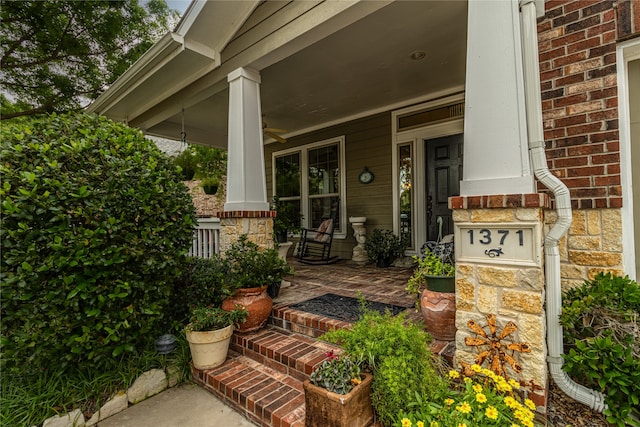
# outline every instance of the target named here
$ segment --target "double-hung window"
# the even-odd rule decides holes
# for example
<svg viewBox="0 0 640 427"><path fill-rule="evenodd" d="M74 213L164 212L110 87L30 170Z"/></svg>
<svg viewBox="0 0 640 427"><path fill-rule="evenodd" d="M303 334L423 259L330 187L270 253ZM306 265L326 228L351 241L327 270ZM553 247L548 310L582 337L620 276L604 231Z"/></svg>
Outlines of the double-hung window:
<svg viewBox="0 0 640 427"><path fill-rule="evenodd" d="M303 215L303 225L307 228L316 229L323 220L329 218L331 214L331 209L340 197L340 214L337 221L335 235L344 235L346 231L342 216L344 199L344 138L341 137L273 153L273 193L283 202L292 204L298 208Z"/></svg>

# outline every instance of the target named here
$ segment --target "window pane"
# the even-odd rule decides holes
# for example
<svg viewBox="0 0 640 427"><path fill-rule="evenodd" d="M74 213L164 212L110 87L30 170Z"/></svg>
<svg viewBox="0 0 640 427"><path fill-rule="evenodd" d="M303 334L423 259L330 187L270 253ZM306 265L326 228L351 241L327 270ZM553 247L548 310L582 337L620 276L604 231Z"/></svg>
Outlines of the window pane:
<svg viewBox="0 0 640 427"><path fill-rule="evenodd" d="M413 185L412 180L412 154L411 145L404 145L399 147L399 182L400 186L399 190L400 200L400 232L410 243L409 247L413 249L412 232L412 220L411 216L412 210L412 189Z"/></svg>
<svg viewBox="0 0 640 427"><path fill-rule="evenodd" d="M280 197L299 197L301 184L300 175L300 153L293 153L276 158L275 164L276 186L276 195Z"/></svg>
<svg viewBox="0 0 640 427"><path fill-rule="evenodd" d="M308 155L308 170L309 196L327 194L334 194L339 192L340 185L339 180L339 156L338 145L337 144L309 150Z"/></svg>
<svg viewBox="0 0 640 427"><path fill-rule="evenodd" d="M333 212L335 217L334 230L340 230L340 216L334 213L339 208L338 201L339 201L338 197L317 197L309 200L310 224L312 229L317 229L324 220L331 218Z"/></svg>

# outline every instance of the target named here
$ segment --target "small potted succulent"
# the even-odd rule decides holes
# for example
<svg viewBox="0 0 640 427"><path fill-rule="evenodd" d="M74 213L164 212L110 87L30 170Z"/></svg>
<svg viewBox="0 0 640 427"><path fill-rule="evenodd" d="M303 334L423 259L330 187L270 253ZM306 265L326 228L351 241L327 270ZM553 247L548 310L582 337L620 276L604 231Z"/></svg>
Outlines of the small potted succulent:
<svg viewBox="0 0 640 427"><path fill-rule="evenodd" d="M246 320L248 312L244 307L236 306L233 310L225 311L218 307L197 307L191 313L190 320L185 328L185 332L192 356L193 364L196 369L209 369L221 365L225 361L234 326Z"/></svg>
<svg viewBox="0 0 640 427"><path fill-rule="evenodd" d="M361 372L360 364L347 354L336 355L333 351L327 352L327 358L317 367L303 384L305 392L305 409L306 413L305 426L310 427L335 427L348 425L354 427L363 427L371 425L373 421L373 411L371 403L371 387L373 379L372 375Z"/></svg>
<svg viewBox="0 0 640 427"><path fill-rule="evenodd" d="M404 256L404 252L408 246L408 242L406 238L397 236L390 230L374 229L372 235L368 237L365 242L365 247L370 262L375 262L378 267L383 268L387 267L397 258Z"/></svg>

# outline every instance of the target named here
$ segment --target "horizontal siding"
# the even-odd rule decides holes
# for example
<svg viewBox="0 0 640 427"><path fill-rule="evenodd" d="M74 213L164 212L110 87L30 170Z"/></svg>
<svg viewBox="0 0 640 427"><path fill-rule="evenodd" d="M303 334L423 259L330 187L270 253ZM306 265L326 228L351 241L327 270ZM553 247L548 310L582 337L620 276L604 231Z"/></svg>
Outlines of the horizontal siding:
<svg viewBox="0 0 640 427"><path fill-rule="evenodd" d="M265 146L265 154L268 195L272 198L272 153L283 150L345 135L347 219L351 216L367 216L367 233L370 234L374 228L392 229L393 220L392 213L392 153L391 130L391 112L386 112L299 136L291 138L285 144L273 143ZM345 259L351 259L352 250L356 243L351 226L347 223L347 238L334 240L332 254ZM375 175L374 181L366 185L359 183L358 176L365 166Z"/></svg>
<svg viewBox="0 0 640 427"><path fill-rule="evenodd" d="M268 1L260 4L221 53L223 62L234 57L262 41L272 36L285 27L293 22L301 16L308 12L323 2L317 1L294 1L288 2L282 1Z"/></svg>

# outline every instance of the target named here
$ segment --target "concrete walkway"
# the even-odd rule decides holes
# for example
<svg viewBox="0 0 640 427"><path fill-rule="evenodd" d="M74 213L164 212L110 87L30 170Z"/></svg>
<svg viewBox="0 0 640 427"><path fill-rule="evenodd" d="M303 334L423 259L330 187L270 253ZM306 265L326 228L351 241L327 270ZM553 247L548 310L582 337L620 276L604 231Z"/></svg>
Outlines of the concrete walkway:
<svg viewBox="0 0 640 427"><path fill-rule="evenodd" d="M98 427L253 427L257 426L233 410L203 388L193 384L168 389L159 394L130 407L123 411L98 423Z"/></svg>

